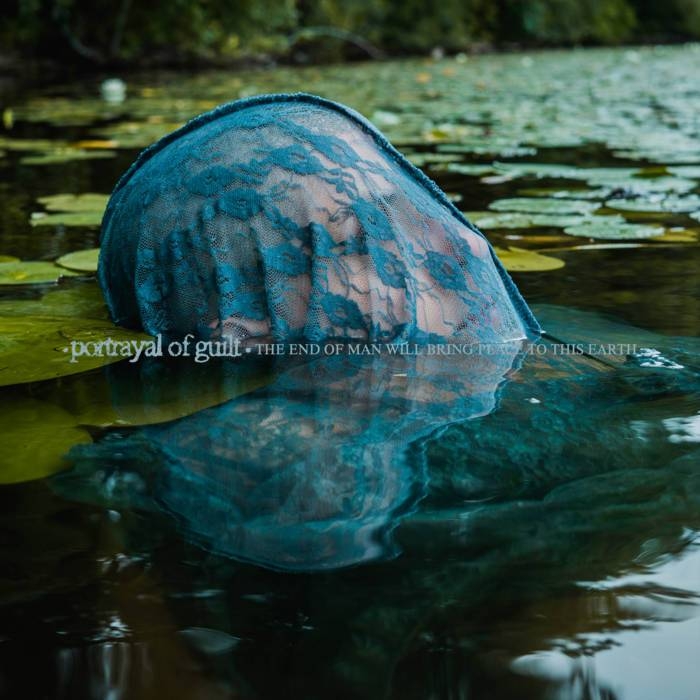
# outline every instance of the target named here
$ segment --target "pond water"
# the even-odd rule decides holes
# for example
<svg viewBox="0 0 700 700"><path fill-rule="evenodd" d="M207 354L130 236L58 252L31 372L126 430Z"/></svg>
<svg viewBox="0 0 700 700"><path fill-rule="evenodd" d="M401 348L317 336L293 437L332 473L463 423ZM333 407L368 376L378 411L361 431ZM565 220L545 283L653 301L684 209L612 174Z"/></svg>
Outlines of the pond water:
<svg viewBox="0 0 700 700"><path fill-rule="evenodd" d="M103 78L34 90L7 98L0 141L0 255L13 256L0 263L0 558L0 696L10 698L460 698L692 700L700 697L700 268L700 45L668 48L568 51L306 68L125 76L126 100L110 102L99 95ZM549 335L539 344L514 347L495 356L330 357L193 363L171 360L69 363L59 351L71 342L119 335L109 322L90 268L94 254L56 266L61 255L96 247L106 196L140 149L202 111L244 95L306 91L350 104L378 125L489 237Z"/></svg>

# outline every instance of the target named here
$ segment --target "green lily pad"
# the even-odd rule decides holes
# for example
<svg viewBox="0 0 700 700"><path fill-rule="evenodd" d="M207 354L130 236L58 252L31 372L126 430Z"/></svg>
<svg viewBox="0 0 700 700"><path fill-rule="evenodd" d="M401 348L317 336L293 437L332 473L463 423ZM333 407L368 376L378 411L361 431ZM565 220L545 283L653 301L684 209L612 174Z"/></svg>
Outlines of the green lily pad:
<svg viewBox="0 0 700 700"><path fill-rule="evenodd" d="M0 147L9 151L17 151L21 152L26 151L48 151L67 147L67 142L63 140L45 139L25 139L4 137L0 137Z"/></svg>
<svg viewBox="0 0 700 700"><path fill-rule="evenodd" d="M65 276L73 276L79 273L58 266L51 262L35 261L22 261L18 262L0 262L0 286L5 285L21 285L55 283Z"/></svg>
<svg viewBox="0 0 700 700"><path fill-rule="evenodd" d="M499 259L507 270L511 272L535 272L556 270L564 267L565 263L560 259L548 256L529 250L513 247L508 247L507 249L495 248L495 251Z"/></svg>
<svg viewBox="0 0 700 700"><path fill-rule="evenodd" d="M655 237L654 242L683 243L694 243L698 241L698 235L696 232L687 230L675 230L671 229L661 236Z"/></svg>
<svg viewBox="0 0 700 700"><path fill-rule="evenodd" d="M128 121L113 124L94 130L95 134L101 137L116 141L121 148L140 148L148 146L165 135L182 126L184 122L167 122L163 121L147 122ZM193 110L190 116L194 116L198 110Z"/></svg>
<svg viewBox="0 0 700 700"><path fill-rule="evenodd" d="M586 179L586 183L592 186L607 186L624 191L632 195L644 195L656 193L682 193L691 191L696 187L696 183L692 180L668 176L654 177L633 177L625 178L601 174L592 176Z"/></svg>
<svg viewBox="0 0 700 700"><path fill-rule="evenodd" d="M588 182L595 180L607 182L611 180L617 180L631 178L640 171L636 168L580 168L576 166L538 163L494 163L494 171L509 175L513 178L534 177L541 179L561 179L582 180Z"/></svg>
<svg viewBox="0 0 700 700"><path fill-rule="evenodd" d="M569 235L581 237L605 240L609 239L614 240L630 240L648 238L664 235L664 228L660 226L626 223L601 223L593 220L582 224L565 228L564 232Z"/></svg>
<svg viewBox="0 0 700 700"><path fill-rule="evenodd" d="M650 212L688 213L700 209L700 196L696 195L690 195L683 197L671 195L666 196L662 194L655 194L644 197L619 199L614 199L606 201L606 207L625 211Z"/></svg>
<svg viewBox="0 0 700 700"><path fill-rule="evenodd" d="M98 266L99 248L92 248L73 252L60 257L56 260L56 264L67 269L82 272L96 272Z"/></svg>
<svg viewBox="0 0 700 700"><path fill-rule="evenodd" d="M35 316L28 317L0 316L0 386L39 381L82 372L123 359L127 355L97 355L94 344L110 339L115 342L150 340L150 336L117 327L110 322L93 319ZM72 349L89 349L91 353L73 357Z"/></svg>
<svg viewBox="0 0 700 700"><path fill-rule="evenodd" d="M584 189L538 188L525 188L517 192L525 197L544 197L558 199L585 200L589 200L604 201L610 194L613 188Z"/></svg>
<svg viewBox="0 0 700 700"><path fill-rule="evenodd" d="M678 166L668 167L667 171L673 175L681 178L700 179L700 166L696 165L687 165L685 166Z"/></svg>
<svg viewBox="0 0 700 700"><path fill-rule="evenodd" d="M4 255L0 255L0 263L13 262L19 262L20 259L14 256Z"/></svg>
<svg viewBox="0 0 700 700"><path fill-rule="evenodd" d="M0 426L0 484L16 483L40 479L67 468L68 464L64 461L64 457L71 447L77 444L92 442L88 432L76 426L74 416L56 405L30 398L7 397L0 402L3 420Z"/></svg>
<svg viewBox="0 0 700 700"><path fill-rule="evenodd" d="M426 152L428 153L409 153L407 156L408 160L418 167L423 167L427 165L431 165L451 162L460 160L461 158L460 154L436 153Z"/></svg>
<svg viewBox="0 0 700 700"><path fill-rule="evenodd" d="M0 299L0 316L15 316L26 317L33 316L74 317L109 321L109 317L102 293L96 281L90 281L68 286L51 289L38 298L34 299Z"/></svg>
<svg viewBox="0 0 700 700"><path fill-rule="evenodd" d="M41 154L26 156L20 159L20 165L49 165L60 164L73 161L85 160L104 159L112 158L117 155L115 151L105 150L87 150L71 147L56 148Z"/></svg>
<svg viewBox="0 0 700 700"><path fill-rule="evenodd" d="M494 172L494 167L491 165L473 164L449 163L446 169L450 172L473 176L479 176L489 174Z"/></svg>
<svg viewBox="0 0 700 700"><path fill-rule="evenodd" d="M63 226L100 227L103 215L102 211L84 211L82 212L60 212L52 214L47 214L43 212L33 212L29 221L32 226Z"/></svg>
<svg viewBox="0 0 700 700"><path fill-rule="evenodd" d="M48 211L55 212L104 212L110 195L94 193L85 193L83 194L59 194L39 197L38 200Z"/></svg>
<svg viewBox="0 0 700 700"><path fill-rule="evenodd" d="M489 217L477 218L474 222L478 227L486 229L513 228L555 227L560 228L576 225L586 220L585 217L574 215L547 215L545 214L535 215L520 213L505 212Z"/></svg>
<svg viewBox="0 0 700 700"><path fill-rule="evenodd" d="M100 427L139 426L171 421L222 403L270 384L276 376L272 370L213 360L198 364L193 362L165 363L143 373L136 364L126 363L114 368L109 379L102 373L89 373L63 379L59 385L50 384L42 397L55 401L74 415L76 424Z"/></svg>
<svg viewBox="0 0 700 700"><path fill-rule="evenodd" d="M495 214L491 212L468 212L465 216L478 227L484 229L514 229L537 228L563 228L582 224L592 220L598 223L624 223L624 218L618 215L610 216L561 215L549 214L532 214L516 212L503 212Z"/></svg>
<svg viewBox="0 0 700 700"><path fill-rule="evenodd" d="M590 202L579 200L573 200L549 198L509 198L494 201L489 206L490 210L505 211L563 215L574 214L581 215L590 214L601 206L596 202Z"/></svg>

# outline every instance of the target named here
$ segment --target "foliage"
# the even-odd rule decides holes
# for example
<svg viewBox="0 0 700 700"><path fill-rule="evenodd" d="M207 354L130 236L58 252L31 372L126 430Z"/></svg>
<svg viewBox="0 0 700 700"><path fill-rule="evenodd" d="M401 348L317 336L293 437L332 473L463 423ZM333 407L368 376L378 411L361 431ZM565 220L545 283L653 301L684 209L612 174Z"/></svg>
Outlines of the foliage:
<svg viewBox="0 0 700 700"><path fill-rule="evenodd" d="M586 43L612 44L627 41L700 38L700 4L695 0L670 0L662 4L654 0L443 0L426 3L415 0L242 0L232 3L222 0L155 0L146 4L123 0L11 0L0 9L0 44L25 53L64 59L80 56L90 62L152 62L238 58L248 55L292 56L298 60L339 58L372 55L381 50L392 53L425 52L437 47L451 51L467 50L475 44L499 44L511 42L554 45Z"/></svg>

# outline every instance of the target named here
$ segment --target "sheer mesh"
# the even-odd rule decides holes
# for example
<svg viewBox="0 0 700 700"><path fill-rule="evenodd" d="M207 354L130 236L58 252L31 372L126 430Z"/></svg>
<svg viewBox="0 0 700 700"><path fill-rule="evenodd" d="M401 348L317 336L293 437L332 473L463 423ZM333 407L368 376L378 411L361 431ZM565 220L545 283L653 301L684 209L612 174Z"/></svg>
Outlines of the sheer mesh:
<svg viewBox="0 0 700 700"><path fill-rule="evenodd" d="M539 332L538 324L484 237L458 212L436 185L410 164L361 116L338 104L307 95L270 95L231 103L199 117L145 151L117 185L104 217L99 276L113 318L118 323L172 336L193 333L200 337L271 338L276 340L348 338L376 342L457 339L499 343Z"/></svg>
<svg viewBox="0 0 700 700"><path fill-rule="evenodd" d="M146 427L127 435L117 432L98 443L75 447L70 454L75 469L54 480L54 487L65 494L119 508L160 509L175 516L187 537L220 554L275 569L293 571L329 570L394 556L398 552L390 535L402 518L413 510L426 493L428 480L423 450L409 445L453 424L489 414L495 407L500 386L521 361L521 342L504 344L494 355L434 356L419 355L335 356L289 365L282 359L267 387L171 423Z"/></svg>

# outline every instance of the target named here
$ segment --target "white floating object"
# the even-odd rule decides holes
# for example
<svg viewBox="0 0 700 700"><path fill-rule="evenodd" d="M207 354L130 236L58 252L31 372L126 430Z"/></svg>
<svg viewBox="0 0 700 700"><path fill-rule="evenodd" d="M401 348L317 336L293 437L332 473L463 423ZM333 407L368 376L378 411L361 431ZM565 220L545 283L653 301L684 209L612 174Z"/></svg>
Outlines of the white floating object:
<svg viewBox="0 0 700 700"><path fill-rule="evenodd" d="M100 92L103 100L109 103L117 104L123 102L126 96L126 83L122 80L118 78L111 78L103 81L100 86Z"/></svg>

